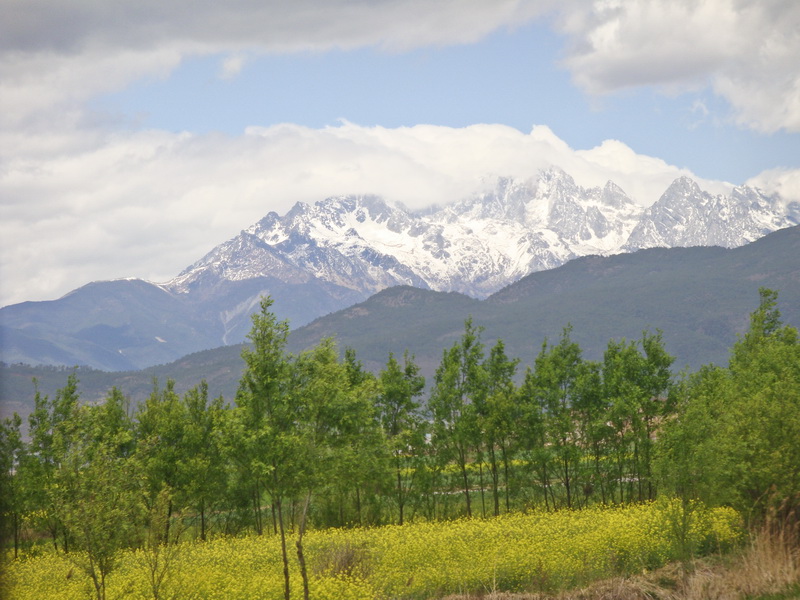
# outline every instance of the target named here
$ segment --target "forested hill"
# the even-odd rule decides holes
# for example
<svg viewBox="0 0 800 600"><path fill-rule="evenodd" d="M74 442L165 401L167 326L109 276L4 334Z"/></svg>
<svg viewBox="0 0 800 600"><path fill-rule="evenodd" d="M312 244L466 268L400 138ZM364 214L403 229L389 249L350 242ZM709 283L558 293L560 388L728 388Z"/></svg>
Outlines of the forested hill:
<svg viewBox="0 0 800 600"><path fill-rule="evenodd" d="M442 351L462 335L464 320L472 314L475 324L485 328L482 337L487 346L499 338L505 341L508 354L530 365L545 338L556 339L567 324L573 325L572 338L581 345L585 358L598 360L610 339L639 339L643 330L661 329L667 351L676 356L675 369L728 362L728 350L748 324L748 316L757 305L759 286L779 291L778 306L787 324L800 325L800 226L776 232L746 246L728 250L720 248L653 249L608 257L583 257L556 269L529 275L481 302L457 293L441 293L406 287L388 288L360 304L316 320L290 334L290 350L296 352L314 345L323 337L336 336L341 348L351 346L367 368L378 371L385 363L390 350L401 355L406 348L414 354L425 375L430 376L441 359ZM177 391L187 390L206 378L211 394L233 399L242 367L239 345L195 353L172 363L135 372L110 373L85 369L78 373L83 398L92 402L101 399L111 386L117 386L135 402L150 393L153 378L175 380ZM42 393L51 394L64 384L68 370L48 367L3 366L0 370L0 399L4 416L15 410L26 416L33 399L32 377L38 377Z"/></svg>

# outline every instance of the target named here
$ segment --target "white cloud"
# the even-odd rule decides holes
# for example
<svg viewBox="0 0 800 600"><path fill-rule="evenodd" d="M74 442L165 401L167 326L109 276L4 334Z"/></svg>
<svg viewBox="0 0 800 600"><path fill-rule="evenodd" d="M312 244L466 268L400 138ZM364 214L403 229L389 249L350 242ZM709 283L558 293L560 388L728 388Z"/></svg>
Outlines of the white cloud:
<svg viewBox="0 0 800 600"><path fill-rule="evenodd" d="M800 3L783 0L649 0L601 1L592 2L571 2L560 12L559 29L569 37L570 45L564 63L579 86L593 94L601 94L644 85L660 86L667 91L682 91L708 86L728 101L739 124L764 132L783 130L800 132Z"/></svg>
<svg viewBox="0 0 800 600"><path fill-rule="evenodd" d="M236 77L241 73L246 61L246 56L241 53L234 53L234 54L227 56L222 62L219 75L221 79L232 79Z"/></svg>
<svg viewBox="0 0 800 600"><path fill-rule="evenodd" d="M735 119L744 126L767 132L779 130L800 131L800 3L786 0L476 0L371 0L243 0L199 3L188 0L116 0L98 3L94 0L29 0L5 3L0 28L0 124L29 123L47 113L70 113L97 93L116 90L142 77L164 76L189 55L224 54L221 76L232 77L241 70L246 55L357 48L371 45L391 52L424 46L472 43L501 28L513 28L544 16L552 16L555 27L567 37L568 45L563 63L572 73L575 82L592 95L651 84L673 92L709 86L731 104Z"/></svg>
<svg viewBox="0 0 800 600"><path fill-rule="evenodd" d="M291 124L249 129L243 136L175 134L161 131L102 134L94 130L75 133L64 152L58 134L53 141L41 136L22 148L24 152L6 163L0 175L0 237L3 241L1 305L24 300L54 298L88 281L133 276L159 281L167 280L214 247L273 210L283 214L297 201L313 202L337 194L374 193L414 208L457 200L475 191L487 175L531 176L550 163L564 168L583 186L602 185L611 178L642 204L651 204L674 178L686 172L655 158L639 155L620 142L608 141L590 150L574 151L545 126L535 127L529 135L502 125L477 125L461 129L426 125L394 129L344 124L317 130ZM707 189L729 186L700 180Z"/></svg>
<svg viewBox="0 0 800 600"><path fill-rule="evenodd" d="M777 194L786 204L793 203L796 205L795 211L798 217L800 217L800 169L775 168L767 170L748 180L745 185L760 188L765 194Z"/></svg>

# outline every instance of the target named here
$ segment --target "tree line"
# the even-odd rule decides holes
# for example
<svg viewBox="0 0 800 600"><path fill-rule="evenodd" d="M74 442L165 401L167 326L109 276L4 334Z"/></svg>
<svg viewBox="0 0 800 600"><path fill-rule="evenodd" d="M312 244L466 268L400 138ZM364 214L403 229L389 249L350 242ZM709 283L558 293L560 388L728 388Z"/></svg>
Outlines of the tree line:
<svg viewBox="0 0 800 600"><path fill-rule="evenodd" d="M519 374L519 359L507 357L502 339L486 349L479 328L468 318L462 337L444 352L423 404L426 384L412 355L390 356L378 375L366 371L351 348L341 355L332 339L294 357L285 351L289 324L274 317L269 298L263 299L242 354L245 366L234 403L209 398L205 381L180 396L171 381L155 386L146 401L135 407L114 387L100 405L81 403L75 372L52 399L36 390L25 441L17 414L0 425L0 527L14 554L33 537L46 537L56 551L70 553L93 581L99 599L104 597L104 581L120 548L136 546L152 550L154 597L166 557L157 550L173 539L248 532L281 536L287 599L290 555L295 553L308 594L303 537L308 527L399 524L416 519L484 518L515 510L579 509L592 504L620 504L652 500L661 495L733 506L751 516L800 491L800 349L796 329L780 323L776 293L762 288L760 306L751 316L749 329L733 346L728 367L710 366L676 379L660 333L644 332L639 340L611 340L601 361L586 360L568 325L556 341L545 340L532 366Z"/></svg>

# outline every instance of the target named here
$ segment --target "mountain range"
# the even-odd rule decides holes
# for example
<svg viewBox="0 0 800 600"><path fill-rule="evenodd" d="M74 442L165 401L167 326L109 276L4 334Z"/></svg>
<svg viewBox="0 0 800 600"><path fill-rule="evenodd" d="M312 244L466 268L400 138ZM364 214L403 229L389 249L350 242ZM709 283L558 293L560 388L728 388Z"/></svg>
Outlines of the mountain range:
<svg viewBox="0 0 800 600"><path fill-rule="evenodd" d="M580 344L586 359L601 360L609 339L639 339L643 330L662 330L666 350L676 357L674 372L711 363L726 364L730 347L748 327L748 315L758 306L760 286L779 291L778 305L784 322L798 327L800 316L800 225L778 231L733 250L718 247L656 248L605 257L589 256L576 259L558 268L530 274L481 301L457 292L440 292L399 285L381 291L362 302L320 318L289 333L289 351L296 353L311 347L325 337L336 337L341 348L352 347L366 368L376 372L384 366L390 352L400 355L408 348L425 374L430 379L445 350L463 334L464 320L471 315L475 324L483 328L482 339L487 347L502 338L509 356L521 358L520 375L532 363L544 340L556 341L567 324L573 325L572 338ZM85 368L78 369L82 399L91 402L99 401L115 385L136 404L151 392L154 378L163 383L172 378L179 394L206 379L211 397L221 395L232 401L242 372L241 345L236 344L194 353L172 362L135 371L111 372ZM31 410L34 376L42 393L52 395L65 383L69 367L0 365L0 417L17 410L24 418Z"/></svg>
<svg viewBox="0 0 800 600"><path fill-rule="evenodd" d="M732 249L800 222L800 206L747 187L735 187L729 195L710 195L689 178L676 179L654 205L644 209L611 181L601 188L583 188L561 169L549 168L530 180L499 178L492 185L464 200L417 213L372 196L331 197L313 204L297 203L284 217L272 212L232 239L221 244L170 281L158 284L135 279L90 283L55 301L21 303L0 309L0 360L8 364L84 365L105 370L134 370L165 363L195 351L243 342L260 295L272 295L276 313L296 327L362 301L382 290L395 286L461 294L476 299L487 298L529 274L552 269L581 256L606 256L657 247L719 246Z"/></svg>

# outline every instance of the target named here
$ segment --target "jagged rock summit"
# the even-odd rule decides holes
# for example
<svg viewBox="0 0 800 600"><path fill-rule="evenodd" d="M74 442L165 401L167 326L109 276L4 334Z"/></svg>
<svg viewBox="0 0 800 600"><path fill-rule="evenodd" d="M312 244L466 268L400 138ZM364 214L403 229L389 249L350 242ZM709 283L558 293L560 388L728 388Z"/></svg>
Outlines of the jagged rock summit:
<svg viewBox="0 0 800 600"><path fill-rule="evenodd" d="M797 224L796 216L782 207L778 198L765 196L759 190L743 186L734 188L729 196L720 195L714 196L700 189L696 182L687 177L681 177L673 182L658 201L646 209L621 250L628 251L656 247L718 246L729 248L737 247L760 238L770 232Z"/></svg>
<svg viewBox="0 0 800 600"><path fill-rule="evenodd" d="M779 202L753 188L737 187L730 196L711 196L686 176L676 180L656 203L646 209L634 202L611 180L602 188L582 188L561 169L549 168L531 180L498 179L493 189L436 210L417 214L373 196L331 197L311 205L298 203L282 218L274 212L211 252L165 285L177 293L189 293L212 279L240 280L269 275L288 282L316 278L366 295L394 285L409 285L440 291L456 291L481 299L527 274L559 266L576 257L594 254L605 255L651 247L701 246L716 245L733 248L796 222L779 211Z"/></svg>

